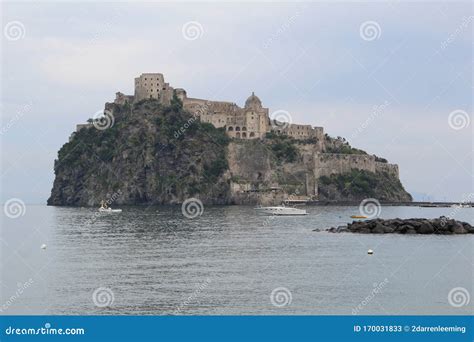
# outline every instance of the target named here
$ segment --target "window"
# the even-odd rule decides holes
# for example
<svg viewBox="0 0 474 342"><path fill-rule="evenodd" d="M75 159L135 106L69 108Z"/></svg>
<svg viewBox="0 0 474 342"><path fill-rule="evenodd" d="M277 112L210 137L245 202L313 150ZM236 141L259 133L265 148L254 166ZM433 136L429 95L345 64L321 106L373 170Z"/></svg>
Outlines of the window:
<svg viewBox="0 0 474 342"><path fill-rule="evenodd" d="M231 126L229 126L228 131L233 131L233 127Z"/></svg>

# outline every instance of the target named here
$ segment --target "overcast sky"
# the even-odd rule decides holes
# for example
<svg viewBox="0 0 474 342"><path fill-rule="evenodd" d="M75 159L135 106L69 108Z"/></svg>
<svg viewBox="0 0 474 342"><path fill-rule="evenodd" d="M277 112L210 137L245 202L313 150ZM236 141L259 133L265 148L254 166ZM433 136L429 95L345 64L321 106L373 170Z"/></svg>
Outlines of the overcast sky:
<svg viewBox="0 0 474 342"><path fill-rule="evenodd" d="M2 3L2 89L1 104L2 202L14 197L29 203L44 203L49 196L54 177L53 164L59 149L67 140L77 123L83 123L113 98L116 91L133 94L133 78L144 72L161 72L170 86L186 88L188 96L237 102L241 106L253 90L271 111L285 110L291 113L293 122L322 126L330 136L344 136L354 146L386 158L399 165L402 184L418 199L428 196L434 200L462 200L472 192L472 94L472 46L473 14L471 2L457 3L411 3L403 2L389 3L240 3L173 4L159 3Z"/></svg>

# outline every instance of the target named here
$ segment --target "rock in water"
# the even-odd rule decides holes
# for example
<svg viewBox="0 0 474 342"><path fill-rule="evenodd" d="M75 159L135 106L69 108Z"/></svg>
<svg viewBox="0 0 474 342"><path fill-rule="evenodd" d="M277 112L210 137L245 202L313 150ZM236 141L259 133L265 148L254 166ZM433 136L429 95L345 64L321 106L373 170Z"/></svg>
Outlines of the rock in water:
<svg viewBox="0 0 474 342"><path fill-rule="evenodd" d="M346 226L344 230L332 228L328 229L329 232L340 232L344 231L356 233L360 233L385 234L389 233L408 234L442 234L446 235L453 234L474 234L474 228L468 223L446 218L444 216L434 219L415 218L409 219L389 219L385 220L381 219L377 219L362 221L354 221Z"/></svg>

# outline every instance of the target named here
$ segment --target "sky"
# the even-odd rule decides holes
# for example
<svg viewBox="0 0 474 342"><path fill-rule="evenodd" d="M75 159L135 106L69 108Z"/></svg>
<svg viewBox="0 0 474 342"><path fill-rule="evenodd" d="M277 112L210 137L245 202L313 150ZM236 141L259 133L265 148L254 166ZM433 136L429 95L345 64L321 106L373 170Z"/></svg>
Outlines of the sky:
<svg viewBox="0 0 474 342"><path fill-rule="evenodd" d="M1 80L1 202L17 197L27 203L45 203L50 194L54 178L53 165L59 149L66 142L78 123L83 123L113 100L117 91L133 94L133 78L145 72L162 72L171 86L185 88L188 96L216 100L232 101L242 106L253 90L271 113L280 110L290 112L292 122L322 126L330 136L343 136L354 146L398 164L403 185L418 200L462 201L472 194L473 149L472 98L473 92L472 73L473 11L471 2L336 2L322 1L293 3L215 2L202 3L116 2L91 3L31 2L2 3Z"/></svg>

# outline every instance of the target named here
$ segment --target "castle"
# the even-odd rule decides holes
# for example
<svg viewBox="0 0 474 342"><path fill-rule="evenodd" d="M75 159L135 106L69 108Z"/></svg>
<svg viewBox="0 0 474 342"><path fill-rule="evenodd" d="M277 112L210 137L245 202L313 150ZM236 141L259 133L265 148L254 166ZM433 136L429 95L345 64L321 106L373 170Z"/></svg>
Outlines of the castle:
<svg viewBox="0 0 474 342"><path fill-rule="evenodd" d="M286 135L303 140L313 138L322 140L324 136L323 128L277 121L270 118L268 108L263 107L261 100L253 93L248 97L243 108L232 102L214 101L188 97L186 91L181 88L173 88L165 81L162 73L145 73L135 78L134 95L126 95L120 92L116 93L115 103L121 104L137 102L146 99L155 99L164 105L170 104L174 94L182 101L184 109L196 116L203 122L211 123L217 128L224 127L228 135L233 138L244 139L255 139L265 137L266 133L273 132Z"/></svg>
<svg viewBox="0 0 474 342"><path fill-rule="evenodd" d="M147 73L135 78L134 95L126 95L117 91L114 103L106 103L105 108L113 113L114 107L137 103L143 100L153 99L165 106L171 105L175 97L181 99L184 109L203 122L209 123L219 128L224 128L229 137L234 138L227 147L226 159L228 163L228 172L223 176L230 186L230 202L235 203L252 203L263 200L260 194L264 193L269 204L277 197L292 194L309 198L324 198L333 200L344 199L345 193L334 184L323 184L321 180L334 175L350 175L353 170L368 171L383 180L391 178L393 182L390 188L392 199L410 199L409 195L399 183L399 170L397 164L390 164L386 160L353 148L341 137L333 138L325 134L323 128L278 121L275 117L280 110L269 115L269 109L263 106L261 100L253 93L247 98L243 108L232 102L216 101L188 97L184 89L171 87L160 73ZM264 141L260 144L255 141L242 141L265 138L266 133L285 134L298 140L294 146L298 151L296 160L279 164L273 162L271 151ZM93 125L92 120L88 123L77 125L76 132ZM70 142L75 134L70 136Z"/></svg>

